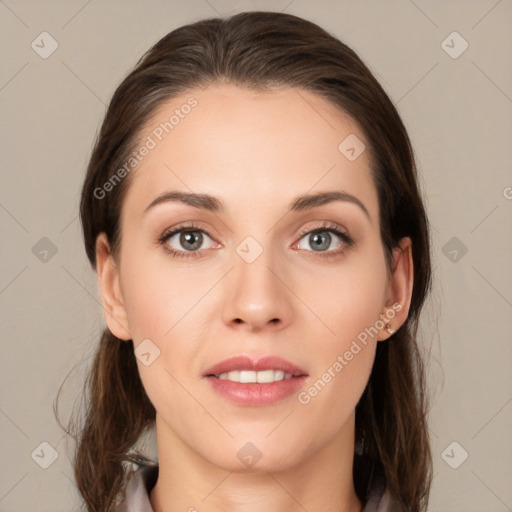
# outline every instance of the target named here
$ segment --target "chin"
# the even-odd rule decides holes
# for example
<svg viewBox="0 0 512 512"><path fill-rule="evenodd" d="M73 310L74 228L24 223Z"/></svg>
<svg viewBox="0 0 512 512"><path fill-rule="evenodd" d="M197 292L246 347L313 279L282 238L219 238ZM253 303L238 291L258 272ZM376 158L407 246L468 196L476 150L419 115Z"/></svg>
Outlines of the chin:
<svg viewBox="0 0 512 512"><path fill-rule="evenodd" d="M278 472L287 470L295 466L308 455L299 447L295 445L285 446L281 443L270 442L263 437L258 443L258 437L254 436L252 441L235 442L231 443L227 446L220 447L220 451L207 457L212 464L227 471L241 473Z"/></svg>

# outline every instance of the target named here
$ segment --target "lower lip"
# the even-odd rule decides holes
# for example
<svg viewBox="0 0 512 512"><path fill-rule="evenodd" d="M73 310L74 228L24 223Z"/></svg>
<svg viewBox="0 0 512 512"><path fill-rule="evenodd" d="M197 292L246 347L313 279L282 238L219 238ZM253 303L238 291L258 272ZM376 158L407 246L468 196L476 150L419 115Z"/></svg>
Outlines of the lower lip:
<svg viewBox="0 0 512 512"><path fill-rule="evenodd" d="M267 383L241 383L209 376L205 377L216 392L227 399L232 401L239 405L252 406L263 406L271 404L283 399L299 391L303 386L307 376L303 375L284 380Z"/></svg>

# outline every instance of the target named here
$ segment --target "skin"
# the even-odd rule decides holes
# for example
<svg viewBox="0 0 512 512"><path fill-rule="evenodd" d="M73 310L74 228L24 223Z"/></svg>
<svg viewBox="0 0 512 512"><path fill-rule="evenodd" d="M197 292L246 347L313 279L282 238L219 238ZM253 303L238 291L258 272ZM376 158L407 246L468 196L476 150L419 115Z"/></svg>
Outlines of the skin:
<svg viewBox="0 0 512 512"><path fill-rule="evenodd" d="M303 368L311 376L303 390L319 379L365 328L369 328L395 303L403 306L390 322L395 331L406 321L412 290L411 240L405 237L394 254L393 273L387 274L379 228L378 201L366 151L350 162L337 147L351 133L366 143L358 124L315 93L285 87L259 93L227 84L212 84L204 90L194 89L163 104L147 127L146 135L192 95L199 103L135 168L121 211L121 249L115 259L103 234L97 238L98 278L108 328L121 339L133 339L135 347L148 338L161 352L148 367L136 359L143 385L157 412L156 429L160 475L150 497L155 512L192 510L260 512L270 510L361 511L362 505L355 493L352 475L355 407L367 383L378 344L391 336L384 328L306 405L299 403L295 394L269 406L251 407L233 404L213 391L202 375L209 366L234 355L277 355ZM204 231L198 258L173 258L165 249L165 243L188 255L177 234L162 245L157 240L167 229L192 220ZM177 202L163 202L144 213L145 208L159 195L168 190L212 194L226 205L224 211L216 213ZM336 201L299 212L286 212L292 200L302 194L343 190L362 201L370 217L353 202ZM302 230L315 230L325 222L340 224L355 241L350 247L331 232L331 245L316 252L310 235L299 236ZM241 258L235 248L248 236L252 236L264 250L252 264ZM250 441L263 455L253 467L245 467L236 453ZM323 258L322 254L338 252L334 258Z"/></svg>

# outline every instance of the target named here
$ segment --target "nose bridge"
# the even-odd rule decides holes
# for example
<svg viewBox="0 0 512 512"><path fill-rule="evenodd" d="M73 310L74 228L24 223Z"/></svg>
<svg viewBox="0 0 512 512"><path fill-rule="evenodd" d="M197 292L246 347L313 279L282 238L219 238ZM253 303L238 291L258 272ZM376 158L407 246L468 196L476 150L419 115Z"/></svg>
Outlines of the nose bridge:
<svg viewBox="0 0 512 512"><path fill-rule="evenodd" d="M276 275L276 268L278 264L276 251L273 251L269 244L270 236L261 243L252 236L248 236L236 247L233 256L233 269L228 279L223 310L223 315L225 323L247 324L250 329L259 329L268 324L277 325L284 325L290 321L291 313L290 297L285 286Z"/></svg>

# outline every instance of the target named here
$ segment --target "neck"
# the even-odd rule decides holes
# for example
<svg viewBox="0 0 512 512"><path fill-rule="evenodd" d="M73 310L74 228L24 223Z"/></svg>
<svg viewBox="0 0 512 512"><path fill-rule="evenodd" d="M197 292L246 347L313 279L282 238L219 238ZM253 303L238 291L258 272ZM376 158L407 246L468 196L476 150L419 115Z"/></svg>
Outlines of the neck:
<svg viewBox="0 0 512 512"><path fill-rule="evenodd" d="M182 442L169 428L157 414L156 428L159 464L158 480L150 495L150 501L154 512L201 512L205 510L212 512L228 511L237 512L262 512L270 510L279 510L285 512L302 512L306 510L328 512L361 512L362 505L355 492L352 473L354 448L354 416L350 418L337 435L327 444L295 465L284 469L277 467L273 470L258 471L257 466L246 471L229 471L214 465Z"/></svg>

